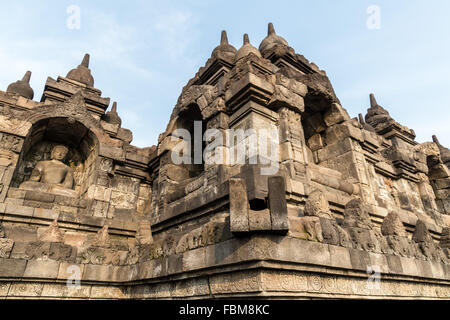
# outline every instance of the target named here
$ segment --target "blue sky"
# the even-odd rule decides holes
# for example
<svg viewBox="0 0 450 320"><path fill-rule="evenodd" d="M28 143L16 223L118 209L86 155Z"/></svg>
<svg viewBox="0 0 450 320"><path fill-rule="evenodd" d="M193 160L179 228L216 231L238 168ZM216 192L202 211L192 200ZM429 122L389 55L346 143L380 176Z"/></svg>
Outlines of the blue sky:
<svg viewBox="0 0 450 320"><path fill-rule="evenodd" d="M156 144L158 136L165 128L182 88L206 61L214 48L219 42L221 29L227 30L230 43L239 49L244 32L249 34L251 43L257 47L266 34L268 22L273 22L277 33L285 38L295 50L326 71L342 104L353 118L365 112L369 104L369 93L374 92L379 104L386 108L398 122L415 130L418 142L431 141L431 135L435 133L443 144L450 148L450 18L450 1L366 1L362 0L320 1L167 1L6 1L2 0L0 14L0 89L5 91L8 84L22 77L26 70L33 71L31 85L35 92L35 100L39 100L47 77L65 76L69 70L77 66L86 51L91 54L90 68L95 79L95 87L103 91L103 95L118 103L118 111L123 121L121 126L132 129L134 136L133 144L142 147ZM369 17L367 9L372 4L380 8L380 29L368 29L366 23ZM81 11L80 29L69 29L67 7L77 5Z"/></svg>

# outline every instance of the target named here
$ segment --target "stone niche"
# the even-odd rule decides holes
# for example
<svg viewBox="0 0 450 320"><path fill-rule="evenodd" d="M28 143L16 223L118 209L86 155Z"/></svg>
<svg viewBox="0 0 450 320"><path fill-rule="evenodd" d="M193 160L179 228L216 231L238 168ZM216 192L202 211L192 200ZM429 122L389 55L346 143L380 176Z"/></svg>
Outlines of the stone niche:
<svg viewBox="0 0 450 320"><path fill-rule="evenodd" d="M311 94L307 94L305 98L305 109L302 115L302 126L304 131L305 140L309 158L311 155L310 151L314 152L315 151L323 147L324 134L328 126L325 120L325 115L331 111L332 107L332 103L326 99L321 96Z"/></svg>
<svg viewBox="0 0 450 320"><path fill-rule="evenodd" d="M83 197L89 186L94 184L96 178L95 169L98 152L98 143L97 139L93 133L81 123L72 118L56 118L44 119L39 121L33 125L26 138L12 182L12 187L19 188L25 182L29 181L32 174L33 170L40 161L46 161L51 160L51 152L56 145L64 145L68 150L67 155L62 162L73 170L73 184L69 189L74 190L72 196Z"/></svg>
<svg viewBox="0 0 450 320"><path fill-rule="evenodd" d="M190 140L185 140L186 143L190 144L190 150L191 164L182 164L183 168L184 166L185 175L178 178L181 180L198 177L200 175L204 172L204 164L202 158L202 163L196 163L194 156L195 145L194 140L199 138L203 140L203 136L206 129L206 125L203 120L201 112L197 104L192 104L187 107L187 109L179 113L178 118L176 125L176 129L183 129L188 131L190 136ZM201 132L197 127L198 132L196 132L195 127L195 123L200 124L201 122ZM205 146L205 142L203 141L201 147L202 152Z"/></svg>

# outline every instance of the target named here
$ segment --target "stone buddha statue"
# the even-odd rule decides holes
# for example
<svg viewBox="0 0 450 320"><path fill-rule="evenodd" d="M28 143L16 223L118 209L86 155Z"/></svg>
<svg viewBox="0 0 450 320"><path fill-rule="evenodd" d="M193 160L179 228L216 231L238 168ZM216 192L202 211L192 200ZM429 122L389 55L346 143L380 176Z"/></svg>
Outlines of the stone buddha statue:
<svg viewBox="0 0 450 320"><path fill-rule="evenodd" d="M73 173L73 169L63 163L68 153L68 148L63 145L55 145L51 151L51 160L46 160L37 162L28 181L22 183L19 188L28 190L45 192L72 197L77 195L76 191L72 189L74 184Z"/></svg>

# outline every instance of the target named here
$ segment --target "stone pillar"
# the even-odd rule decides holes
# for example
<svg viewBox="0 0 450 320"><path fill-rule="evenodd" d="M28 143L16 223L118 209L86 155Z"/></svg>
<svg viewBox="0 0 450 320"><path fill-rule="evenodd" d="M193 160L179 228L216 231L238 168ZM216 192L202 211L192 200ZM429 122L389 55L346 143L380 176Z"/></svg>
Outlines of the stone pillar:
<svg viewBox="0 0 450 320"><path fill-rule="evenodd" d="M286 197L286 189L285 178L282 176L272 176L268 178L269 207L270 209L271 222L271 226L272 230L282 232L287 232L289 229L288 217Z"/></svg>
<svg viewBox="0 0 450 320"><path fill-rule="evenodd" d="M247 192L245 183L244 179L238 178L231 178L230 181L230 228L231 232L249 232L249 204L247 196Z"/></svg>
<svg viewBox="0 0 450 320"><path fill-rule="evenodd" d="M303 181L307 180L306 173L306 166L308 163L307 149L301 120L301 114L286 107L282 107L278 112L280 116L279 124L280 152L280 162L286 167L290 177Z"/></svg>

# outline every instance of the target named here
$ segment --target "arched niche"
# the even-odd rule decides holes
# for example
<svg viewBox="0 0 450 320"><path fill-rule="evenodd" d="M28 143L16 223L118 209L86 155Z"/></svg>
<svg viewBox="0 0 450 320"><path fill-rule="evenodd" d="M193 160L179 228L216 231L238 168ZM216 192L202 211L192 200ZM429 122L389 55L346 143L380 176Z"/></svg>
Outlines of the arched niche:
<svg viewBox="0 0 450 320"><path fill-rule="evenodd" d="M82 123L72 118L62 117L41 119L33 124L26 138L20 155L19 162L12 181L12 187L18 187L21 183L29 180L31 173L37 162L45 160L50 160L50 153L53 147L60 144L65 145L69 151L64 163L74 169L74 184L73 188L81 197L86 192L89 186L95 182L96 176L96 170L98 155L98 140L94 133L90 130Z"/></svg>
<svg viewBox="0 0 450 320"><path fill-rule="evenodd" d="M203 136L206 129L206 124L202 116L199 106L196 104L190 104L185 110L181 111L178 115L178 119L176 124L176 128L181 129L187 130L190 134L191 139L190 143L191 147L191 164L182 164L187 167L188 176L185 178L193 178L198 176L204 172L204 168L203 153L202 156L202 164L194 164L194 141L195 133L194 126L195 122L201 123L201 132L198 133L202 140L202 154L205 147L205 143L203 140Z"/></svg>
<svg viewBox="0 0 450 320"><path fill-rule="evenodd" d="M324 115L331 110L332 105L332 101L325 96L315 93L311 94L309 93L304 97L305 108L301 115L301 121L304 133L307 155L309 160L313 161L312 152L324 146L322 143L324 143L327 126L324 120Z"/></svg>
<svg viewBox="0 0 450 320"><path fill-rule="evenodd" d="M326 130L326 126L323 117L326 111L331 108L331 103L325 99L320 96L314 95L307 95L305 98L305 109L302 115L302 120L306 141L315 134L324 132Z"/></svg>

